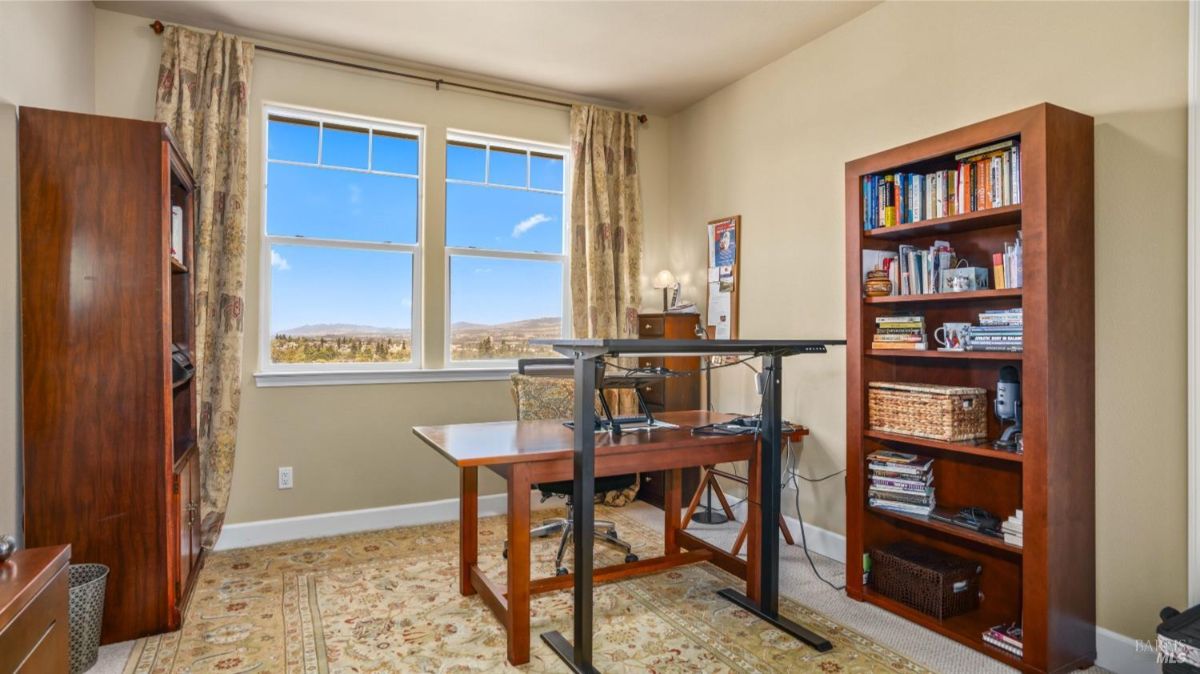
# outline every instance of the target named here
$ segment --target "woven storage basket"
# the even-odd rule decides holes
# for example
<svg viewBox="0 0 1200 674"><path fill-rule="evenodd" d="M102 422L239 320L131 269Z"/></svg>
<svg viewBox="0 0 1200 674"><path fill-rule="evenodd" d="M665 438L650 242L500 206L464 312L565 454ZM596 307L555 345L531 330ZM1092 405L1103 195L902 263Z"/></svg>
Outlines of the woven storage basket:
<svg viewBox="0 0 1200 674"><path fill-rule="evenodd" d="M916 436L946 441L958 441L979 439L987 437L986 391L982 388L881 382L870 382L869 386L868 415L870 429L892 433Z"/></svg>
<svg viewBox="0 0 1200 674"><path fill-rule="evenodd" d="M979 576L982 569L977 563L909 542L899 542L870 551L871 563L870 585L880 594L941 620L974 610L979 604Z"/></svg>

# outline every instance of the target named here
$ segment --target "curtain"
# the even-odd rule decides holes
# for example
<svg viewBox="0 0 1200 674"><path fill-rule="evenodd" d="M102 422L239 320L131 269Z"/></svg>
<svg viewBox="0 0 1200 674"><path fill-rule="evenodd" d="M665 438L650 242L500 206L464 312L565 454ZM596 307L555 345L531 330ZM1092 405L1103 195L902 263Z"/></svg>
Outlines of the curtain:
<svg viewBox="0 0 1200 674"><path fill-rule="evenodd" d="M635 115L593 106L573 106L571 112L572 177L571 234L571 280L573 333L576 338L637 338L637 316L640 305L640 271L642 248L642 210L637 155L637 121ZM627 491L606 493L604 501L612 505L623 505L637 493L637 483ZM622 414L635 412L636 404L632 392L626 391L619 396L617 408ZM634 362L621 362L633 368Z"/></svg>
<svg viewBox="0 0 1200 674"><path fill-rule="evenodd" d="M212 548L220 533L228 502L239 412L245 274L248 111L248 97L254 47L235 36L203 33L169 25L164 32L156 95L156 120L167 123L192 169L199 186L193 260L196 332L196 372L199 407L198 440L202 477L202 540L204 548Z"/></svg>

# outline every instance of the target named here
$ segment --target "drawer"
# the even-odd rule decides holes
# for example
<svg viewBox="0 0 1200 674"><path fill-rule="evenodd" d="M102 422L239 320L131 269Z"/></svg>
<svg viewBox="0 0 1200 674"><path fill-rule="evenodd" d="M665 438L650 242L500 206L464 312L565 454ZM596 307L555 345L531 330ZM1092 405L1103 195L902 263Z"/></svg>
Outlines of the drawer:
<svg viewBox="0 0 1200 674"><path fill-rule="evenodd" d="M656 368L663 366L664 361L662 358L640 357L638 360L638 367L643 369Z"/></svg>
<svg viewBox="0 0 1200 674"><path fill-rule="evenodd" d="M68 575L65 567L21 612L16 618L0 635L0 672L27 672L31 674L45 672L66 672L69 634L67 621Z"/></svg>
<svg viewBox="0 0 1200 674"><path fill-rule="evenodd" d="M662 337L665 332L665 321L663 317L641 316L639 319L639 336L644 338L649 337Z"/></svg>
<svg viewBox="0 0 1200 674"><path fill-rule="evenodd" d="M653 411L655 405L661 406L665 405L666 395L666 381L662 382L655 382L643 388L642 391L643 398Z"/></svg>

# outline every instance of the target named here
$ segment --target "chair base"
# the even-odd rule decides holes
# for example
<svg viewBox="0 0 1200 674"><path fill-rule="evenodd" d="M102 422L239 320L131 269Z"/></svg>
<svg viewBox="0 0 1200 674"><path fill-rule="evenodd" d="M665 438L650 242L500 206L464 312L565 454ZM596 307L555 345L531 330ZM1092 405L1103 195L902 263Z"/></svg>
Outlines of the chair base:
<svg viewBox="0 0 1200 674"><path fill-rule="evenodd" d="M561 532L561 536L555 561L556 575L564 575L570 572L563 564L568 544L573 538L574 528L572 520L568 517L545 519L541 524L531 529L530 533L531 537L546 538ZM637 555L633 554L631 545L619 537L615 522L604 520L594 520L593 527L593 539L599 542L608 544L623 550L626 555L624 560L628 563L638 561ZM503 555L506 559L508 552L508 541L505 541ZM571 507L568 503L568 514Z"/></svg>

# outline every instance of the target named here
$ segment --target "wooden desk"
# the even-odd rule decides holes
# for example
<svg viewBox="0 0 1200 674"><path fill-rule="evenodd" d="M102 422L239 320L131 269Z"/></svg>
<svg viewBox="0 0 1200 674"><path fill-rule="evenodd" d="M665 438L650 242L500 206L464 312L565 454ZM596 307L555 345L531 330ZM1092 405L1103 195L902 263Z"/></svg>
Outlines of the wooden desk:
<svg viewBox="0 0 1200 674"><path fill-rule="evenodd" d="M0 672L33 673L67 672L69 668L68 569L71 546L61 545L16 551L7 563L0 564Z"/></svg>
<svg viewBox="0 0 1200 674"><path fill-rule="evenodd" d="M573 587L573 574L531 580L530 557L530 496L533 483L572 479L573 432L559 421L503 422L414 427L414 433L460 469L460 590L463 595L478 594L506 628L508 661L515 666L528 662L530 645L529 606L531 595ZM596 477L662 469L666 477L663 555L593 570L594 582L601 583L707 560L747 581L747 596L758 597L757 546L750 545L747 561L680 530L681 497L681 468L745 460L750 461L751 489L757 484L759 444L750 436L693 436L691 428L729 419L734 415L694 411L661 413L657 418L680 426L676 429L626 433L619 437L596 434L595 473ZM478 467L486 467L506 479L508 500L507 542L507 586L499 585L478 567ZM757 537L758 519L749 517L752 541Z"/></svg>

